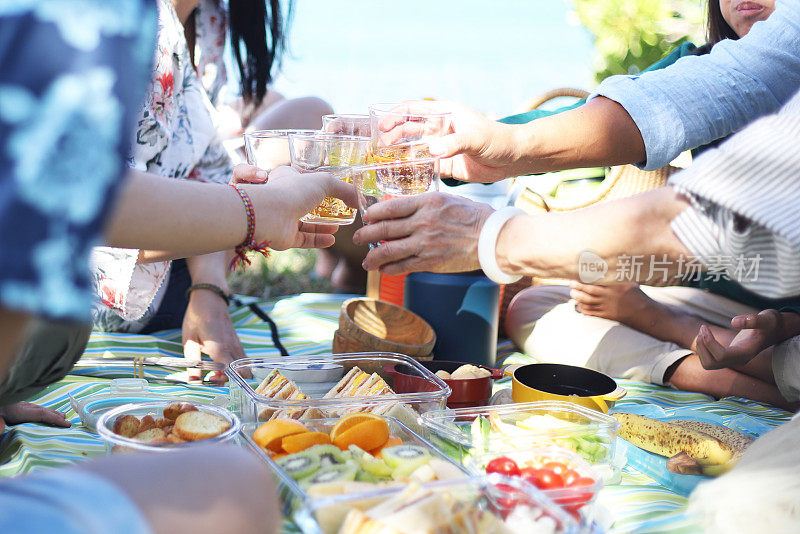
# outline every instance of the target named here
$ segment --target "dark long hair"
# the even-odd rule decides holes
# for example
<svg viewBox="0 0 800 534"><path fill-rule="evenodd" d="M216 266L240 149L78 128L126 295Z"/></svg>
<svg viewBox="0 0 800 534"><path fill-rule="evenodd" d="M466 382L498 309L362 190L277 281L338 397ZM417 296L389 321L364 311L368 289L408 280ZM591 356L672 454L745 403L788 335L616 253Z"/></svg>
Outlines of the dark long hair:
<svg viewBox="0 0 800 534"><path fill-rule="evenodd" d="M719 0L708 0L707 21L707 45L710 47L725 39L730 39L737 40L739 37L733 29L725 20L722 15L719 4Z"/></svg>
<svg viewBox="0 0 800 534"><path fill-rule="evenodd" d="M234 58L239 70L241 91L245 102L258 105L266 94L268 85L272 79L272 69L278 65L284 48L285 32L291 18L292 4L289 0L285 23L279 0L229 0L229 22L230 40Z"/></svg>

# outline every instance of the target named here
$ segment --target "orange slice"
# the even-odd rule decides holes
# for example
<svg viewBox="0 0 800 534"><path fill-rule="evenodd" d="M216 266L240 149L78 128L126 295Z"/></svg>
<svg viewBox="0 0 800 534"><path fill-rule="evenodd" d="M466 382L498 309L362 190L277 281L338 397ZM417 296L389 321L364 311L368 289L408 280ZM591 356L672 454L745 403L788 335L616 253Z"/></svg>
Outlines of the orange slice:
<svg viewBox="0 0 800 534"><path fill-rule="evenodd" d="M370 413L362 412L354 413L343 417L335 424L330 433L331 440L335 441L337 437L344 432L358 424L368 421L379 421L385 424L385 420L381 417Z"/></svg>
<svg viewBox="0 0 800 534"><path fill-rule="evenodd" d="M386 442L382 445L377 448L368 451L371 455L377 458L382 458L382 450L385 448L401 445L403 444L402 440L396 436L390 435Z"/></svg>
<svg viewBox="0 0 800 534"><path fill-rule="evenodd" d="M276 453L282 452L281 445L282 439L288 436L308 432L307 427L298 421L290 419L283 419L281 418L268 421L259 426L253 434L253 440L261 447Z"/></svg>
<svg viewBox="0 0 800 534"><path fill-rule="evenodd" d="M303 451L312 446L322 444L332 444L328 434L321 432L303 432L305 433L294 434L283 438L281 442L282 449L287 453L294 453Z"/></svg>
<svg viewBox="0 0 800 534"><path fill-rule="evenodd" d="M343 450L348 449L351 445L355 445L364 450L372 450L381 447L388 439L390 435L390 430L388 424L381 417L376 420L367 420L359 423L338 434L332 441L334 445Z"/></svg>

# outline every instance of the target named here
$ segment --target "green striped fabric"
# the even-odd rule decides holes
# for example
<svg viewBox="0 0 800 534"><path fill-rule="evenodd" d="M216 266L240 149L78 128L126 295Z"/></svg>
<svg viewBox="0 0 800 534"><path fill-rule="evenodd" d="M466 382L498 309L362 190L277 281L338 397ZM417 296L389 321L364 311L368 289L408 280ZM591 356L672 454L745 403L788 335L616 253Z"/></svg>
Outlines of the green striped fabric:
<svg viewBox="0 0 800 534"><path fill-rule="evenodd" d="M69 403L68 392L79 397L103 391L111 379L132 376L131 365L93 367L79 364L70 376L48 388L31 401L65 412L73 425L71 429L57 429L29 423L12 427L0 437L0 475L5 477L71 464L89 457L106 454L105 446L97 435L84 429ZM604 488L597 499L601 509L613 519L612 532L662 532L673 533L698 532L699 528L682 512L687 500L631 468L625 467L620 484ZM322 294L303 294L277 300L256 303L278 324L281 341L292 355L328 353L341 304L349 296ZM617 405L622 409L626 405L655 404L664 408L694 407L726 418L745 414L771 427L788 420L789 413L736 397L717 401L705 395L678 391L652 385L619 380L629 394ZM181 356L180 331L167 331L152 335L96 333L92 336L84 358L129 358L137 356ZM231 316L248 357L281 357L272 342L269 328L246 307L231 307ZM204 386L151 384L151 391L207 402L217 395L227 393L227 389ZM146 376L152 379L181 379L186 371L161 367L147 367ZM515 354L506 359L509 364L530 362L524 355ZM289 520L284 520L284 532L297 532ZM509 379L503 379L495 387L510 387Z"/></svg>

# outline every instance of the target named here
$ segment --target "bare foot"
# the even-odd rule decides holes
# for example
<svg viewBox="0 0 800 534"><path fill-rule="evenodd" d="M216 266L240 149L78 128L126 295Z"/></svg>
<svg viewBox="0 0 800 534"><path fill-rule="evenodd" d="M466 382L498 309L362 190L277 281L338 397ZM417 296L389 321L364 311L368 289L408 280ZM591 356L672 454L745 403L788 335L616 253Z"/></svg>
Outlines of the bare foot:
<svg viewBox="0 0 800 534"><path fill-rule="evenodd" d="M645 320L647 324L656 319L656 315L664 307L651 299L634 283L625 283L606 286L579 284L579 282L571 282L570 297L576 301L576 307L579 312L585 315L594 316L616 321L632 327L641 325Z"/></svg>
<svg viewBox="0 0 800 534"><path fill-rule="evenodd" d="M5 406L0 407L0 433L5 429L6 424L13 425L30 422L37 423L42 423L54 426L69 428L72 424L66 419L65 415L61 412L28 402L19 402Z"/></svg>

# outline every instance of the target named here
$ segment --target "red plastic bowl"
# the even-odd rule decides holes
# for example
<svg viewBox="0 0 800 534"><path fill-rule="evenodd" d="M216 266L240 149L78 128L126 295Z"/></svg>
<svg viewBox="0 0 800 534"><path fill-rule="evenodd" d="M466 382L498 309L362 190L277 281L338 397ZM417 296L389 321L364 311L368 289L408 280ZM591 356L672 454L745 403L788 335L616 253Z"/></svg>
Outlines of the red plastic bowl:
<svg viewBox="0 0 800 534"><path fill-rule="evenodd" d="M447 406L453 409L460 408L485 406L492 396L492 381L503 377L503 371L479 365L477 366L489 371L491 375L483 378L463 379L442 379L453 390L447 400ZM414 369L409 366L401 365L392 365L385 368L386 372L393 377L393 390L397 393L405 393L425 391L431 391L431 384L423 378L416 375ZM465 362L434 360L418 362L435 374L436 371L443 370L452 373Z"/></svg>

